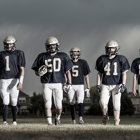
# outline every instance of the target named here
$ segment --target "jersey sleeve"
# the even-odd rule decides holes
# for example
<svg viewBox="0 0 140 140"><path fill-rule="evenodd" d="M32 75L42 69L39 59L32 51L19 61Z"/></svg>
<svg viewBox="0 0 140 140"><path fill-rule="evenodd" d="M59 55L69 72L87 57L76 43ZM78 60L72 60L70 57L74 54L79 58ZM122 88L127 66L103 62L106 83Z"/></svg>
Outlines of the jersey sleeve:
<svg viewBox="0 0 140 140"><path fill-rule="evenodd" d="M84 69L83 73L84 71L84 76L89 74L90 72L90 68L86 60L85 62L84 60L83 71Z"/></svg>
<svg viewBox="0 0 140 140"><path fill-rule="evenodd" d="M21 67L25 67L26 63L25 56L23 51L20 51L19 60L19 66Z"/></svg>
<svg viewBox="0 0 140 140"><path fill-rule="evenodd" d="M139 74L138 65L137 66L136 61L135 59L132 63L131 68L131 72L135 74Z"/></svg>
<svg viewBox="0 0 140 140"><path fill-rule="evenodd" d="M31 68L32 69L35 71L39 71L38 70L41 65L40 62L41 64L41 54L39 54L35 60Z"/></svg>
<svg viewBox="0 0 140 140"><path fill-rule="evenodd" d="M122 72L125 72L123 71L129 70L130 66L128 61L126 57L123 56L122 59Z"/></svg>
<svg viewBox="0 0 140 140"><path fill-rule="evenodd" d="M102 56L100 56L96 61L95 69L101 73L103 73L102 66L103 65Z"/></svg>
<svg viewBox="0 0 140 140"><path fill-rule="evenodd" d="M65 72L66 72L71 69L73 65L71 60L67 54L65 54L65 58L64 67Z"/></svg>

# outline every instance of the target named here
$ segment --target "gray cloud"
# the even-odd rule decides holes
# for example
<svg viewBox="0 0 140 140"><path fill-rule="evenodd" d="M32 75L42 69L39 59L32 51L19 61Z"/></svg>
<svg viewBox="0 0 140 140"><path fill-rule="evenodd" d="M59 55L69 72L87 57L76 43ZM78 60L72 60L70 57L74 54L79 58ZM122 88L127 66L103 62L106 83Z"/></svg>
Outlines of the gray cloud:
<svg viewBox="0 0 140 140"><path fill-rule="evenodd" d="M94 68L95 63L98 56L104 53L104 47L108 40L112 39L116 39L119 43L121 47L120 54L126 55L131 63L134 58L139 56L138 50L139 48L140 26L139 22L139 9L140 1L136 0L132 1L126 0L121 1L121 0L116 1L106 0L101 1L93 0L76 0L78 1L72 0L71 1L65 0L50 0L34 0L26 1L12 0L10 1L6 0L0 2L0 15L1 19L0 26L0 44L2 45L3 38L7 35L10 34L14 35L18 40L17 44L17 48L25 51L27 63L23 90L31 95L34 91L38 92L42 92L42 87L38 78L34 74L34 72L30 69L33 62L37 55L41 52L45 51L44 42L48 36L53 35L57 37L60 41L61 45L60 47L62 51L69 53L70 48L74 46L79 46L82 52L82 58L86 59L89 62L92 72L90 75L91 86L96 84L96 72ZM132 75L129 71L128 80L128 85L130 91L131 89L132 79ZM2 46L0 49L3 50Z"/></svg>

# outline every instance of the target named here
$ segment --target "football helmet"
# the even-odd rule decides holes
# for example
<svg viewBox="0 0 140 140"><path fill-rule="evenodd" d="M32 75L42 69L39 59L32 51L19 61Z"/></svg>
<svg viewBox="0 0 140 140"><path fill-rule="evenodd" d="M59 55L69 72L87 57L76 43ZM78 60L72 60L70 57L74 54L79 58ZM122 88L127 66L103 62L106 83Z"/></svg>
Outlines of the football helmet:
<svg viewBox="0 0 140 140"><path fill-rule="evenodd" d="M110 56L115 55L117 54L119 49L120 49L120 47L116 40L112 40L108 41L105 47L105 49L106 55ZM115 48L115 51L110 50L113 48Z"/></svg>
<svg viewBox="0 0 140 140"><path fill-rule="evenodd" d="M70 55L73 60L75 60L79 59L81 54L80 49L81 48L75 47L70 50Z"/></svg>
<svg viewBox="0 0 140 140"><path fill-rule="evenodd" d="M15 37L14 37L11 35L7 36L6 36L3 42L4 46L4 50L10 51L14 51L15 49L15 45L16 41Z"/></svg>
<svg viewBox="0 0 140 140"><path fill-rule="evenodd" d="M48 38L45 43L46 49L46 51L50 53L54 53L58 51L59 51L59 44L60 46L58 39L55 37L52 36Z"/></svg>

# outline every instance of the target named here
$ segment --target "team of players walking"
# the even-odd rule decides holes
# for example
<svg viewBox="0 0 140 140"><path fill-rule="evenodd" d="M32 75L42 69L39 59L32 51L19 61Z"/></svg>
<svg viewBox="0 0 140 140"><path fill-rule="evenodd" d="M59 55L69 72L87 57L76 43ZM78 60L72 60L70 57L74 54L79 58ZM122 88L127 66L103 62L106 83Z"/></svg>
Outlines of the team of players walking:
<svg viewBox="0 0 140 140"><path fill-rule="evenodd" d="M59 51L59 47L60 45L58 39L55 37L48 37L45 43L46 51L38 55L33 64L31 68L32 68L37 76L40 76L40 79L43 86L43 95L45 106L45 112L47 120L48 125L52 125L52 113L51 109L52 105L52 96L53 98L56 110L55 125L59 125L61 123L60 121L62 110L63 91L67 93L70 105L72 123L76 125L75 111L75 107L76 101L78 105L79 117L79 124L84 124L83 117L83 113L84 109L83 105L84 97L90 97L90 86L89 77L90 69L88 64L86 60L80 58L81 54L79 47L75 47L70 50L70 54L71 60L66 53ZM122 55L118 55L118 51L120 48L117 41L111 39L105 46L105 55L101 55L96 62L95 68L97 71L97 84L96 89L100 96L100 105L103 113L103 117L102 124L106 124L109 119L108 112L108 104L110 96L112 95L113 106L114 114L114 125L119 125L120 121L120 115L121 95L125 90L126 86L126 82L127 72L130 67L129 63L126 57ZM4 50L0 52L0 91L1 97L3 101L3 124L8 125L7 121L8 107L9 103L11 103L11 107L13 119L12 125L17 125L16 117L17 113L17 103L19 92L22 88L23 81L24 77L25 59L24 52L16 49L16 38L12 36L8 36L3 40ZM134 74L133 79L133 93L136 97L136 82L138 78L138 86L140 90L140 58L136 58L133 62L131 66L131 70ZM86 88L84 88L84 83L86 84Z"/></svg>

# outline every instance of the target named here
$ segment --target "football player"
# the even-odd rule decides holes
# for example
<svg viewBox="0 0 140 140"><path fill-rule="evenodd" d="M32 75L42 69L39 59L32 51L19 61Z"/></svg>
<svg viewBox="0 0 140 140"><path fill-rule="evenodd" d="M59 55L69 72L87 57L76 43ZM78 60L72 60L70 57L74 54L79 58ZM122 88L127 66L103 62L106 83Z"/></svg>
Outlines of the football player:
<svg viewBox="0 0 140 140"><path fill-rule="evenodd" d="M131 71L133 74L133 82L132 91L134 96L138 95L137 94L136 89L136 84L138 81L138 93L140 96L140 58L136 58L132 63L131 67Z"/></svg>
<svg viewBox="0 0 140 140"><path fill-rule="evenodd" d="M66 53L62 52L59 52L59 42L57 38L52 36L47 39L45 44L46 48L46 52L42 53L40 53L34 62L32 66L32 69L35 71L36 75L42 76L41 77L41 82L43 85L44 94L43 94L45 105L45 111L47 119L48 125L52 125L52 114L51 110L52 104L52 97L53 95L54 102L56 109L55 125L61 124L60 123L60 118L62 110L63 89L62 87L66 82L66 77L67 79L67 88L68 90L71 86L71 77L70 70L72 66L72 63L69 57Z"/></svg>
<svg viewBox="0 0 140 140"><path fill-rule="evenodd" d="M22 88L22 87L24 76L25 59L24 52L20 50L16 50L15 44L16 42L16 38L10 35L5 38L3 42L4 46L4 51L1 51L0 54L0 91L3 102L3 124L5 125L9 124L7 122L8 106L10 101L11 101L11 105L13 120L13 125L17 125L16 119L17 109L17 103L19 92Z"/></svg>
<svg viewBox="0 0 140 140"><path fill-rule="evenodd" d="M89 78L88 74L90 73L90 69L88 64L86 60L80 59L80 49L77 47L75 47L70 50L70 55L72 60L73 66L71 70L72 84L72 88L73 89L69 90L68 94L70 105L72 121L73 125L74 124L76 123L75 116L75 108L76 98L77 100L77 101L79 109L79 124L83 124L84 123L83 118L83 107L84 95L86 92L86 96L89 97L90 97L90 92L89 94L90 87ZM87 87L84 92L84 79Z"/></svg>
<svg viewBox="0 0 140 140"><path fill-rule="evenodd" d="M102 122L105 126L109 119L108 112L108 104L110 96L112 95L113 106L114 112L114 123L115 125L119 125L120 121L120 117L121 93L123 93L125 91L126 79L127 74L126 73L130 67L129 64L129 63L126 57L122 55L119 55L117 54L120 47L119 46L117 42L118 41L112 40L108 42L105 47L106 55L102 55L97 59L96 63L96 67L95 67L98 72L97 77L97 92L100 93L100 103L103 114L103 118ZM101 86L101 82L102 80L102 84Z"/></svg>

